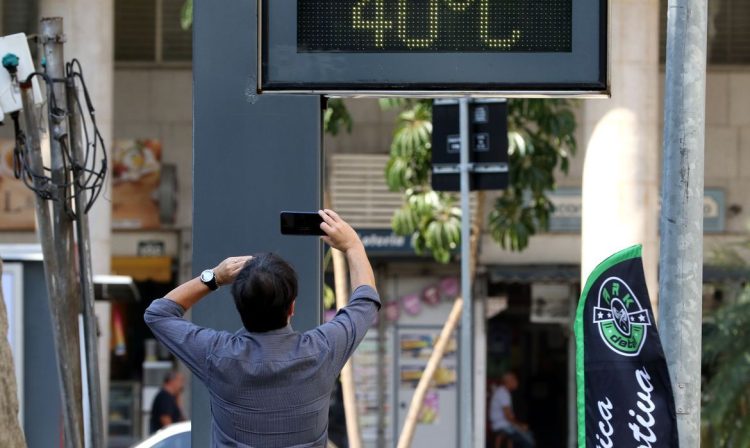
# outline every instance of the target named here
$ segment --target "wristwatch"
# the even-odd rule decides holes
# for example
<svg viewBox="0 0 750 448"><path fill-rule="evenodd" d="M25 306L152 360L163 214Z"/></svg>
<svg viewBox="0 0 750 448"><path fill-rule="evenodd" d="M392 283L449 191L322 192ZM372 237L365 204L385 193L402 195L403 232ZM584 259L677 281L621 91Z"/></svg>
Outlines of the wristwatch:
<svg viewBox="0 0 750 448"><path fill-rule="evenodd" d="M205 269L200 275L200 279L202 283L206 285L209 289L213 291L217 290L219 286L216 279L213 269Z"/></svg>

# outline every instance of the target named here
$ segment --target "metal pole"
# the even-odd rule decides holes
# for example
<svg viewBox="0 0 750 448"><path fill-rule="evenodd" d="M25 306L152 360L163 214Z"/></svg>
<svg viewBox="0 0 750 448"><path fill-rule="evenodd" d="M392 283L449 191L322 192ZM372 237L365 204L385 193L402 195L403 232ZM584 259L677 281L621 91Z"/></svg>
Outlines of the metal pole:
<svg viewBox="0 0 750 448"><path fill-rule="evenodd" d="M674 391L680 448L697 448L700 444L701 335L702 303L704 154L707 5L707 0L668 0L668 11L665 96L664 150L662 188L660 271L659 294L660 332Z"/></svg>
<svg viewBox="0 0 750 448"><path fill-rule="evenodd" d="M68 185L70 180L66 173L61 141L65 141L67 135L66 116L59 106L65 104L65 84L59 81L64 77L64 68L63 45L64 39L62 17L41 19L40 35L45 63L45 72L54 82L51 91L47 91L49 105L52 109L52 116L49 125L51 157L51 176L55 185L59 186L53 207L52 220L52 233L41 238L53 238L54 254L45 254L45 258L55 258L56 269L50 273L59 288L56 296L50 297L52 317L61 339L58 356L63 384L63 405L68 415L64 437L67 447L84 447L83 433L85 423L83 417L79 342L77 324L80 311L80 288L75 259L75 246L73 236L73 228L65 201L69 189Z"/></svg>
<svg viewBox="0 0 750 448"><path fill-rule="evenodd" d="M63 286L56 274L60 270L56 254L51 214L49 204L46 200L36 197L35 204L38 237L42 247L44 258L45 273L57 363L59 383L63 402L62 410L65 446L69 448L83 447L80 431L83 427L83 418L79 407L73 405L81 400L76 400L76 374L79 370L77 340L72 339L73 335L63 316L62 302L58 300L64 296ZM23 111L27 137L27 162L34 173L44 174L38 123L34 105L32 83L22 84ZM42 190L50 187L41 182L41 178L35 177L33 180L35 189Z"/></svg>
<svg viewBox="0 0 750 448"><path fill-rule="evenodd" d="M85 209L87 203L86 192L81 188L85 181L86 173L81 169L74 172L73 179L74 198L77 217L76 228L78 247L79 275L82 289L83 329L84 342L82 346L85 350L82 354L82 359L86 360L84 372L87 376L88 396L88 403L90 415L90 441L92 447L104 447L102 402L99 372L98 345L98 337L96 317L94 310L95 295L94 290L88 215ZM66 95L69 120L69 135L73 164L82 168L85 163L81 132L83 126L75 80L71 77L67 79Z"/></svg>
<svg viewBox="0 0 750 448"><path fill-rule="evenodd" d="M463 311L461 317L460 342L460 373L459 396L460 405L459 428L460 442L459 447L471 447L473 442L473 382L472 369L473 349L472 326L473 319L472 310L472 300L470 238L471 219L469 203L470 188L469 181L470 166L469 159L469 98L462 97L459 104L460 118L460 180L462 219L461 238L461 286L463 302Z"/></svg>

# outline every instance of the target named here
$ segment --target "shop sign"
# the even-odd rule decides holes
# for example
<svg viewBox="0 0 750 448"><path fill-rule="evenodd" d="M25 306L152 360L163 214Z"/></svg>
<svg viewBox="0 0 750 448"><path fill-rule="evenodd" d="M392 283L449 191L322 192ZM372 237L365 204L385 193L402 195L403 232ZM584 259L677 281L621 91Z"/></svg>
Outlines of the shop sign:
<svg viewBox="0 0 750 448"><path fill-rule="evenodd" d="M410 237L398 235L390 229L359 229L358 233L368 253L377 254L390 253L414 255L414 251L411 245L411 241Z"/></svg>
<svg viewBox="0 0 750 448"><path fill-rule="evenodd" d="M582 197L580 188L559 188L549 195L550 199L556 208L550 218L549 232L572 233L577 233L581 231L582 208ZM704 233L720 233L725 231L725 213L726 209L725 192L721 189L709 188L704 191Z"/></svg>

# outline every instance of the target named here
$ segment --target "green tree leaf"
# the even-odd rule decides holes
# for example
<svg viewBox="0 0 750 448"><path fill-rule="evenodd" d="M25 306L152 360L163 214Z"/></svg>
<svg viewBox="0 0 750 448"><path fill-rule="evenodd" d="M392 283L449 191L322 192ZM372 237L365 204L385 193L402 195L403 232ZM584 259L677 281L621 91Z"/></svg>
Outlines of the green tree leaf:
<svg viewBox="0 0 750 448"><path fill-rule="evenodd" d="M723 306L707 319L703 329L702 359L705 382L702 392L702 436L701 445L709 447L743 447L750 446L750 284L746 283L735 293L725 297ZM713 262L722 265L736 267L748 267L747 263L738 250L750 248L750 239L743 242L725 246L720 250L713 253Z"/></svg>
<svg viewBox="0 0 750 448"><path fill-rule="evenodd" d="M187 30L191 28L193 21L193 0L185 0L182 6L181 11L181 15L180 20L182 30Z"/></svg>
<svg viewBox="0 0 750 448"><path fill-rule="evenodd" d="M550 216L554 208L547 194L555 188L555 171L559 169L566 174L568 170L570 156L576 152L575 128L576 123L571 100L511 100L508 104L508 127L510 174L510 186L497 200L489 215L489 233L504 248L519 251L526 247L531 236L548 228ZM437 261L447 262L460 243L460 211L456 206L456 194L434 193L430 187L432 115L431 100L397 99L384 99L379 102L384 109L400 109L396 124L385 175L389 189L404 193L404 206L393 215L394 231L402 235L412 235L413 248L419 253L429 251Z"/></svg>
<svg viewBox="0 0 750 448"><path fill-rule="evenodd" d="M338 98L328 100L327 107L323 114L323 126L324 132L334 136L339 134L343 130L350 134L354 123L342 99Z"/></svg>

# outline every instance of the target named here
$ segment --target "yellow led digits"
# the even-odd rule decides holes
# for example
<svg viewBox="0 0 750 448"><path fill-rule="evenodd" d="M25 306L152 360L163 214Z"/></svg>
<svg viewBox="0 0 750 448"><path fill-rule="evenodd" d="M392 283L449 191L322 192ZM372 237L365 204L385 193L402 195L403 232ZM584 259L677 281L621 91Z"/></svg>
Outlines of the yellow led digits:
<svg viewBox="0 0 750 448"><path fill-rule="evenodd" d="M452 9L456 11L463 11L474 1L472 0L466 0L462 1L454 0L445 0L446 4Z"/></svg>
<svg viewBox="0 0 750 448"><path fill-rule="evenodd" d="M498 48L509 49L521 38L521 32L518 30L512 30L510 37L504 38L494 38L490 37L489 26L490 21L489 6L489 0L480 0L480 34L485 43L492 48Z"/></svg>
<svg viewBox="0 0 750 448"><path fill-rule="evenodd" d="M385 19L384 10L384 0L358 0L352 9L352 25L354 29L367 30L373 30L375 33L375 46L380 47L384 47L384 35L385 31L391 28L392 24ZM368 3L372 3L374 11L374 20L364 20L363 10Z"/></svg>
<svg viewBox="0 0 750 448"><path fill-rule="evenodd" d="M429 52L570 52L572 48L572 0L297 0L297 51L302 52Z"/></svg>
<svg viewBox="0 0 750 448"><path fill-rule="evenodd" d="M439 0L430 0L426 21L428 37L422 38L415 38L409 37L409 33L407 30L407 25L408 15L410 14L409 9L417 9L408 7L409 0L398 0L397 22L398 34L399 38L410 48L425 48L430 46L438 36L438 24ZM423 11L412 11L411 14L415 14L420 18L424 17Z"/></svg>

